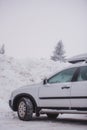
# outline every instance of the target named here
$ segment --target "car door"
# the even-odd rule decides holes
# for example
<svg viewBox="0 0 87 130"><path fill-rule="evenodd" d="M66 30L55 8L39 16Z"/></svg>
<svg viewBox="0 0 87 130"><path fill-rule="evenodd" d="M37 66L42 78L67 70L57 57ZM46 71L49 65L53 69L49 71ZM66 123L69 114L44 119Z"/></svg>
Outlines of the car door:
<svg viewBox="0 0 87 130"><path fill-rule="evenodd" d="M62 107L60 108L65 107L70 107L70 94L71 82L74 74L76 70L76 68L69 68L71 69L66 69L56 74L48 79L47 78L47 82L44 86L44 83L43 86L39 88L39 106L44 107Z"/></svg>
<svg viewBox="0 0 87 130"><path fill-rule="evenodd" d="M87 66L81 66L83 67L79 67L79 72L77 78L77 80L76 81L72 83L71 92L71 106L72 108L85 109L87 110Z"/></svg>

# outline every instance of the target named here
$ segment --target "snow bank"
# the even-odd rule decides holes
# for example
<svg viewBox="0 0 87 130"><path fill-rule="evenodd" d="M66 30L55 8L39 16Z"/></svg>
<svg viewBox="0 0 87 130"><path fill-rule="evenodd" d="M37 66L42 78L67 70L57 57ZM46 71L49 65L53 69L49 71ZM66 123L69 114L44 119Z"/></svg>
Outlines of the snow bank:
<svg viewBox="0 0 87 130"><path fill-rule="evenodd" d="M6 57L8 56L0 55L0 99L4 99L5 101L7 100L8 102L8 98L10 95L11 91L12 91L18 87L20 87L22 85L31 83L31 81L29 79L33 78L32 77L30 73L28 72L26 68L22 67L20 63L16 60L12 58Z"/></svg>
<svg viewBox="0 0 87 130"><path fill-rule="evenodd" d="M35 83L39 82L45 78L46 77L47 77L53 73L57 72L59 70L64 67L69 65L69 63L65 63L61 62L63 63L57 62L55 62L51 60L45 59L27 59L23 61L22 60L22 65L26 67L28 71L29 72L30 72L32 76Z"/></svg>

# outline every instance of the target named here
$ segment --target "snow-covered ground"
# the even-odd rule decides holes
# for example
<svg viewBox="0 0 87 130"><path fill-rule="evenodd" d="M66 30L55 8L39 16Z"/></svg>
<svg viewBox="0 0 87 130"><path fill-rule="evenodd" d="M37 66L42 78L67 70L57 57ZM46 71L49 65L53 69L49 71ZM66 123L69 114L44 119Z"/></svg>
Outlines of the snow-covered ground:
<svg viewBox="0 0 87 130"><path fill-rule="evenodd" d="M0 105L4 106L3 107L3 109L0 109L0 130L87 130L87 115L67 114L59 115L57 119L51 120L50 120L45 116L47 115L42 115L38 118L34 115L32 120L27 122L26 120L25 122L18 119L17 113L16 113L12 111L11 110L7 105L7 104L4 103L0 101Z"/></svg>
<svg viewBox="0 0 87 130"><path fill-rule="evenodd" d="M54 61L43 59L28 59L20 61L17 60L13 58L5 56L6 55L0 55L0 130L6 130L4 129L11 130L40 130L57 130L57 129L61 130L65 129L70 130L87 130L87 115L69 115L63 114L65 115L59 115L59 117L55 120L48 120L46 116L44 115L43 115L39 118L33 117L32 121L28 122L24 122L19 120L17 116L17 113L14 112L9 108L8 101L10 97L11 92L15 89L19 87L27 84L31 84L39 82L47 76L55 72L64 67L69 65L68 63L52 62Z"/></svg>
<svg viewBox="0 0 87 130"><path fill-rule="evenodd" d="M53 120L51 120L47 119L46 115L42 115L38 118L37 118L34 116L32 120L32 121L25 122L18 119L17 115L15 113L11 112L12 111L6 112L4 114L4 110L2 114L0 111L0 130L87 130L87 115L74 115L70 114L70 115L65 114L63 115L59 115L59 117L57 119Z"/></svg>

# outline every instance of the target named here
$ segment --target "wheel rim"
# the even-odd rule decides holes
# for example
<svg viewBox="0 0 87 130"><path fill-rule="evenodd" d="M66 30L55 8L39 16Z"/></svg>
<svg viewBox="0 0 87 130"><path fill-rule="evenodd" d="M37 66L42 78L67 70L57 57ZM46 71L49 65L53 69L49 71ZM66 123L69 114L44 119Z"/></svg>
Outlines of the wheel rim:
<svg viewBox="0 0 87 130"><path fill-rule="evenodd" d="M21 101L19 104L18 108L18 112L20 117L24 117L26 113L26 106L25 102Z"/></svg>

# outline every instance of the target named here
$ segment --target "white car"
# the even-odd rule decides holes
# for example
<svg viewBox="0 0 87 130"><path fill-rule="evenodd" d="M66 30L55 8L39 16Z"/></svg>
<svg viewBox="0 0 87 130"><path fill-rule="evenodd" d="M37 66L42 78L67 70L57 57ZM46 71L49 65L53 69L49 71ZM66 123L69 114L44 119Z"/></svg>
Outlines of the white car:
<svg viewBox="0 0 87 130"><path fill-rule="evenodd" d="M82 113L87 114L87 63L83 63L81 64L76 64L63 69L58 72L52 76L46 79L45 79L39 84L28 86L29 85L20 88L11 93L11 97L9 101L9 104L13 111L17 111L18 115L18 117L22 120L31 120L32 118L33 113L36 113L36 116L40 116L40 114L48 114L46 115L50 118L55 118L61 113Z"/></svg>

